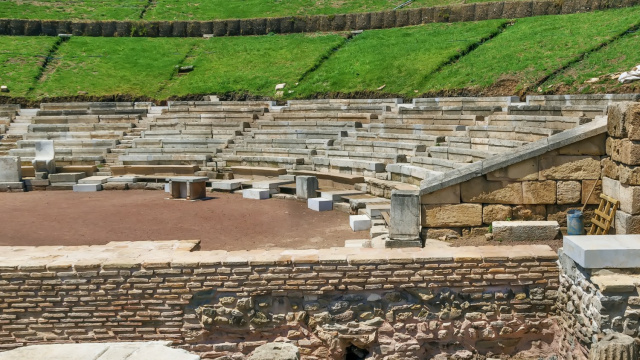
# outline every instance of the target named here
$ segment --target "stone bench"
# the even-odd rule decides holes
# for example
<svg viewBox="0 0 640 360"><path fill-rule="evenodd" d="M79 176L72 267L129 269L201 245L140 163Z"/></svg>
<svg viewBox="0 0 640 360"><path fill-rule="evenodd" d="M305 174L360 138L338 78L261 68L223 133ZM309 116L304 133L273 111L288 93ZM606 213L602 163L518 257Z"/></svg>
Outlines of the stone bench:
<svg viewBox="0 0 640 360"><path fill-rule="evenodd" d="M255 179L257 178L276 177L287 174L287 170L283 168L260 167L254 166L232 166L231 169L235 177L246 177Z"/></svg>
<svg viewBox="0 0 640 360"><path fill-rule="evenodd" d="M110 151L106 148L57 148L56 149L54 145L55 151L55 159L61 158L64 156L75 156L79 157L84 156L99 156L103 157L107 155ZM36 150L34 146L33 148L26 148L10 149L8 153L12 156L18 156L26 158L31 158L35 157Z"/></svg>
<svg viewBox="0 0 640 360"><path fill-rule="evenodd" d="M483 160L491 157L495 155L495 153L474 149L457 148L455 147L450 148L445 146L438 147L430 147L428 150L429 154L432 158L436 158L449 160L460 163L470 163Z"/></svg>
<svg viewBox="0 0 640 360"><path fill-rule="evenodd" d="M312 161L315 171L324 172L335 172L354 175L361 175L370 177L374 177L376 173L385 172L385 164L380 162L374 161L339 158L313 157Z"/></svg>
<svg viewBox="0 0 640 360"><path fill-rule="evenodd" d="M344 113L340 112L332 113L310 113L304 112L300 113L292 112L286 113L271 113L266 115L261 119L264 121L352 121L359 122L363 124L368 124L374 119L378 119L378 115L367 113Z"/></svg>
<svg viewBox="0 0 640 360"><path fill-rule="evenodd" d="M545 105L554 106L577 105L597 105L604 106L620 102L635 102L640 101L640 94L576 94L572 95L526 95L526 101L528 105Z"/></svg>
<svg viewBox="0 0 640 360"><path fill-rule="evenodd" d="M182 107L186 106L191 107L236 107L245 108L250 107L269 108L276 105L276 101L265 101L258 100L254 101L167 101L169 108Z"/></svg>
<svg viewBox="0 0 640 360"><path fill-rule="evenodd" d="M97 123L93 124L89 123L81 123L77 124L30 124L28 127L28 131L32 133L39 132L51 133L52 132L80 132L103 131L121 131L125 132L129 131L133 128L133 124L129 123L117 123L113 124L107 123Z"/></svg>
<svg viewBox="0 0 640 360"><path fill-rule="evenodd" d="M328 158L339 158L355 160L362 160L376 162L380 162L385 164L396 163L406 163L407 159L406 155L402 154L370 152L344 151L345 150L328 150L324 156Z"/></svg>
<svg viewBox="0 0 640 360"><path fill-rule="evenodd" d="M265 111L265 107L238 107L230 106L232 107L222 106L175 106L167 109L162 109L162 114L170 114L175 112L180 113L190 113L194 114L211 113L237 113L254 114L259 116L264 115Z"/></svg>
<svg viewBox="0 0 640 360"><path fill-rule="evenodd" d="M357 132L354 137L359 141L361 140L370 141L399 142L422 144L426 146L435 146L436 144L445 142L446 137L445 136L417 134L403 134L381 133L375 133Z"/></svg>
<svg viewBox="0 0 640 360"><path fill-rule="evenodd" d="M210 149L225 148L231 141L228 139L186 139L164 138L137 138L132 140L132 148L142 147L145 148L190 148L201 148Z"/></svg>
<svg viewBox="0 0 640 360"><path fill-rule="evenodd" d="M197 155L202 154L210 154L214 155L220 152L221 150L217 148L155 148L151 148L137 147L135 148L125 149L124 155L138 155L173 154Z"/></svg>
<svg viewBox="0 0 640 360"><path fill-rule="evenodd" d="M54 147L56 150L59 149L70 148L68 149L77 148L104 148L108 149L117 147L118 142L117 140L103 139L89 139L87 140L54 140ZM37 140L20 140L16 143L18 149L26 149L35 148Z"/></svg>
<svg viewBox="0 0 640 360"><path fill-rule="evenodd" d="M347 131L316 130L252 130L255 139L283 139L287 138L300 139L336 139L349 136Z"/></svg>
<svg viewBox="0 0 640 360"><path fill-rule="evenodd" d="M230 154L218 154L217 157L225 161L227 167L243 166L258 167L266 167L290 169L294 167L294 165L300 165L304 164L304 158L300 157L267 156L241 156Z"/></svg>
<svg viewBox="0 0 640 360"><path fill-rule="evenodd" d="M201 169L197 166L193 165L111 165L110 167L111 171L114 176L131 175L165 176L180 175L192 175Z"/></svg>
<svg viewBox="0 0 640 360"><path fill-rule="evenodd" d="M300 157L309 158L309 157L317 155L317 151L313 149L280 148L262 148L246 147L242 147L238 148L229 149L233 155L242 156L260 156L264 155L269 156Z"/></svg>
<svg viewBox="0 0 640 360"><path fill-rule="evenodd" d="M402 104L403 102L402 98L393 98L371 99L345 99L332 98L328 99L319 99L297 100L287 100L287 106L310 105L332 104L337 105L383 105L394 106L398 104Z"/></svg>
<svg viewBox="0 0 640 360"><path fill-rule="evenodd" d="M561 132L560 130L547 129L543 128L523 127L497 126L477 126L468 128L468 136L472 138L487 138L533 142Z"/></svg>
<svg viewBox="0 0 640 360"><path fill-rule="evenodd" d="M581 117L551 116L538 116L516 115L492 115L487 118L488 125L493 126L522 127L532 127L562 130L570 129L591 121L591 118Z"/></svg>
<svg viewBox="0 0 640 360"><path fill-rule="evenodd" d="M95 109L93 110L38 110L36 114L38 116L52 116L75 115L140 115L147 115L147 109Z"/></svg>
<svg viewBox="0 0 640 360"><path fill-rule="evenodd" d="M513 115L547 116L563 116L584 117L595 118L595 116L606 115L607 106L605 105L600 106L590 105L555 106L541 105L520 105L516 106L509 106L506 114Z"/></svg>
<svg viewBox="0 0 640 360"><path fill-rule="evenodd" d="M409 108L403 107L399 109L399 114L406 115L429 116L463 116L467 115L474 116L485 116L496 113L502 112L503 108L499 106L416 106L418 107Z"/></svg>
<svg viewBox="0 0 640 360"><path fill-rule="evenodd" d="M27 133L23 135L23 140L39 140L48 139L55 140L59 139L63 140L78 139L111 139L118 140L123 138L125 132L119 131L91 131L89 132L51 132L31 133Z"/></svg>
<svg viewBox="0 0 640 360"><path fill-rule="evenodd" d="M380 133L389 134L387 133L400 134L426 135L437 136L467 136L466 126L448 125L408 125L402 124L398 125L392 124L370 124L368 128L369 132L374 133Z"/></svg>
<svg viewBox="0 0 640 360"><path fill-rule="evenodd" d="M519 97L515 96L503 96L499 97L450 97L428 98L417 98L413 99L412 104L415 106L463 106L467 105L476 106L498 106L505 107L515 103L520 102Z"/></svg>
<svg viewBox="0 0 640 360"><path fill-rule="evenodd" d="M213 157L210 155L192 155L172 154L170 155L119 155L118 161L125 165L196 165L199 163L204 165Z"/></svg>
<svg viewBox="0 0 640 360"><path fill-rule="evenodd" d="M436 171L432 170L422 167L414 165L406 164L389 164L386 166L386 170L390 175L392 181L396 181L410 184L419 186L421 181L430 177L438 175L443 173L440 171Z"/></svg>
<svg viewBox="0 0 640 360"><path fill-rule="evenodd" d="M179 199L194 200L201 199L206 197L206 183L209 179L207 177L185 176L180 177L171 177L169 180L169 186L171 199Z"/></svg>
<svg viewBox="0 0 640 360"><path fill-rule="evenodd" d="M260 120L255 122L259 130L291 130L295 129L306 130L331 130L335 131L346 130L350 130L362 128L362 124L360 122L348 121L267 121Z"/></svg>
<svg viewBox="0 0 640 360"><path fill-rule="evenodd" d="M430 170L442 172L446 172L460 167L464 165L458 162L453 161L445 159L434 158L430 157L412 157L410 163L415 166L422 167Z"/></svg>
<svg viewBox="0 0 640 360"><path fill-rule="evenodd" d="M483 150L490 152L507 152L520 147L528 143L529 142L524 141L510 140L487 138L454 137L447 137L445 145L451 148L459 148Z"/></svg>
<svg viewBox="0 0 640 360"><path fill-rule="evenodd" d="M170 113L172 114L156 115L152 117L153 121L160 122L168 121L189 122L206 122L210 121L227 122L251 122L259 117L255 114L233 113L208 113L204 114L182 113Z"/></svg>
<svg viewBox="0 0 640 360"><path fill-rule="evenodd" d="M40 110L86 110L94 108L100 108L123 109L133 109L135 104L136 103L130 102L62 102L58 103L40 103Z"/></svg>
<svg viewBox="0 0 640 360"><path fill-rule="evenodd" d="M207 131L220 130L227 130L242 131L246 128L250 127L249 123L245 122L220 122L216 121L204 122L189 122L167 121L165 122L153 122L148 124L147 126L150 131L175 130L203 130Z"/></svg>
<svg viewBox="0 0 640 360"><path fill-rule="evenodd" d="M401 154L413 156L418 152L426 152L426 146L421 144L412 143L396 142L374 141L366 141L345 139L342 140L340 145L341 149L347 151L370 152L382 153Z"/></svg>
<svg viewBox="0 0 640 360"><path fill-rule="evenodd" d="M74 116L71 115L67 116L36 116L32 118L31 123L34 124L84 124L107 123L136 123L141 119L140 115L76 115Z"/></svg>
<svg viewBox="0 0 640 360"><path fill-rule="evenodd" d="M403 109L402 112L398 114L387 114L381 115L378 119L370 121L373 123L403 125L455 125L472 126L484 121L484 117L473 115L409 115L405 114Z"/></svg>
<svg viewBox="0 0 640 360"><path fill-rule="evenodd" d="M345 174L337 173L331 173L314 171L300 170L292 170L291 173L297 176L313 176L317 178L320 188L337 188L335 189L351 188L352 189L354 185L360 183L364 183L365 179L362 175Z"/></svg>
<svg viewBox="0 0 640 360"><path fill-rule="evenodd" d="M141 137L144 138L159 138L163 139L165 138L188 139L206 139L210 138L217 139L229 139L243 134L238 130L155 130L147 130L142 132Z"/></svg>
<svg viewBox="0 0 640 360"><path fill-rule="evenodd" d="M334 144L334 139L245 139L245 143L247 147L265 147L299 149L325 149Z"/></svg>

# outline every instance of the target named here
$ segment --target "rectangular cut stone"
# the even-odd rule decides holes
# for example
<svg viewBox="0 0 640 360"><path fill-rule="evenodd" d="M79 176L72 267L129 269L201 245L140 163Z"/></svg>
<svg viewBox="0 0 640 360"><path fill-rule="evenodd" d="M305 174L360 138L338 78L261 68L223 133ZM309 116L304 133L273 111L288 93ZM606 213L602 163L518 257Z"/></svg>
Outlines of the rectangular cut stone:
<svg viewBox="0 0 640 360"><path fill-rule="evenodd" d="M391 207L390 204L367 204L365 210L365 214L367 215L372 219L378 219L382 217L382 213L385 212L391 213L390 212Z"/></svg>
<svg viewBox="0 0 640 360"><path fill-rule="evenodd" d="M557 181L557 193L556 200L558 204L572 204L577 203L581 201L582 186L581 182L577 181Z"/></svg>
<svg viewBox="0 0 640 360"><path fill-rule="evenodd" d="M601 180L583 180L582 183L582 191L581 202L589 204L600 204L600 195L602 192L602 184ZM594 184L596 185L593 192L590 191L594 188ZM591 197L587 198L591 192Z"/></svg>
<svg viewBox="0 0 640 360"><path fill-rule="evenodd" d="M301 199L307 199L316 198L317 192L319 186L317 177L313 176L297 176L295 180L296 184L296 196Z"/></svg>
<svg viewBox="0 0 640 360"><path fill-rule="evenodd" d="M457 184L434 192L429 194L423 195L421 198L421 203L426 205L431 204L455 204L460 203L460 186L461 185Z"/></svg>
<svg viewBox="0 0 640 360"><path fill-rule="evenodd" d="M606 235L592 236L585 235L581 236L565 236L563 240L563 253L568 256L581 266L587 269L616 268L640 268L640 235Z"/></svg>
<svg viewBox="0 0 640 360"><path fill-rule="evenodd" d="M333 201L341 201L343 196L359 195L364 193L364 192L356 190L337 190L335 191L322 191L321 193L321 197L327 199L329 199Z"/></svg>
<svg viewBox="0 0 640 360"><path fill-rule="evenodd" d="M405 240L415 240L419 238L421 228L420 207L421 206L419 192L413 191L393 190L391 197L389 235L390 239Z"/></svg>
<svg viewBox="0 0 640 360"><path fill-rule="evenodd" d="M77 184L73 186L73 191L76 192L91 192L102 191L102 185L100 184Z"/></svg>
<svg viewBox="0 0 640 360"><path fill-rule="evenodd" d="M135 183L139 180L137 176L115 176L117 177L112 177L107 180L108 183Z"/></svg>
<svg viewBox="0 0 640 360"><path fill-rule="evenodd" d="M615 217L615 228L616 234L640 234L640 215L632 215L621 210L617 210Z"/></svg>
<svg viewBox="0 0 640 360"><path fill-rule="evenodd" d="M539 164L540 167L539 180L545 180L549 179L554 180L580 180L591 179L595 180L600 178L600 157L596 156L581 156L559 155L548 155L541 158Z"/></svg>
<svg viewBox="0 0 640 360"><path fill-rule="evenodd" d="M607 129L610 136L620 138L628 138L631 140L640 140L640 104L631 102L624 102L626 103L613 104L608 107L608 118Z"/></svg>
<svg viewBox="0 0 640 360"><path fill-rule="evenodd" d="M621 185L619 181L610 178L605 176L602 180L602 193L606 195L615 199L620 199L620 187Z"/></svg>
<svg viewBox="0 0 640 360"><path fill-rule="evenodd" d="M212 181L211 186L212 190L233 191L241 188L243 183L244 182L249 181L245 179L233 179L229 180Z"/></svg>
<svg viewBox="0 0 640 360"><path fill-rule="evenodd" d="M55 160L55 151L54 144L53 140L40 140L35 142L35 155L32 161L32 165L36 172L45 172L51 174L56 172Z"/></svg>
<svg viewBox="0 0 640 360"><path fill-rule="evenodd" d="M252 187L256 189L262 189L277 190L279 186L284 185L291 184L295 182L291 180L284 180L278 179L276 180L266 180L252 183Z"/></svg>
<svg viewBox="0 0 640 360"><path fill-rule="evenodd" d="M103 184L107 182L110 177L111 176L91 176L78 180L78 184Z"/></svg>
<svg viewBox="0 0 640 360"><path fill-rule="evenodd" d="M270 195L270 193L268 189L255 189L251 188L253 189L247 189L243 190L243 198L250 199L255 199L259 200L268 199Z"/></svg>
<svg viewBox="0 0 640 360"><path fill-rule="evenodd" d="M607 146L610 152L609 153L611 157L614 161L618 161L624 164L629 165L640 165L640 141L632 141L628 139L619 139L609 138L607 141Z"/></svg>
<svg viewBox="0 0 640 360"><path fill-rule="evenodd" d="M461 196L462 202L469 203L487 203L510 204L523 204L523 199L522 182L496 181L487 181L481 176L472 179L461 184Z"/></svg>
<svg viewBox="0 0 640 360"><path fill-rule="evenodd" d="M488 181L507 180L525 181L538 180L539 174L538 158L532 158L491 172L486 175Z"/></svg>
<svg viewBox="0 0 640 360"><path fill-rule="evenodd" d="M554 221L497 221L492 223L492 226L494 239L501 240L526 241L542 241L555 239L560 229L558 222Z"/></svg>
<svg viewBox="0 0 640 360"><path fill-rule="evenodd" d="M360 231L369 230L371 227L371 221L368 216L364 215L351 215L350 214L349 219L350 226L353 231Z"/></svg>
<svg viewBox="0 0 640 360"><path fill-rule="evenodd" d="M52 183L69 182L76 183L81 179L86 177L86 173L77 172L79 173L64 173L50 174L49 177L50 182Z"/></svg>
<svg viewBox="0 0 640 360"><path fill-rule="evenodd" d="M551 180L546 181L538 181L524 182L522 183L523 199L523 204L555 204L557 199L556 194L556 182Z"/></svg>
<svg viewBox="0 0 640 360"><path fill-rule="evenodd" d="M620 185L619 190L619 195L614 199L618 199L620 202L620 210L624 211L632 215L636 215L640 214L640 186Z"/></svg>
<svg viewBox="0 0 640 360"><path fill-rule="evenodd" d="M0 158L0 182L18 182L22 181L22 173L21 162L20 157L14 156L4 156Z"/></svg>
<svg viewBox="0 0 640 360"><path fill-rule="evenodd" d="M482 211L483 223L487 224L491 224L495 221L506 221L512 217L512 210L511 206L504 205L500 205L496 204L497 205L485 205Z"/></svg>
<svg viewBox="0 0 640 360"><path fill-rule="evenodd" d="M457 227L478 226L482 226L482 204L455 204L453 205L423 205L422 210L422 226L431 227Z"/></svg>
<svg viewBox="0 0 640 360"><path fill-rule="evenodd" d="M307 202L309 210L310 209L316 211L329 211L333 209L333 201L329 199L321 198L309 198Z"/></svg>

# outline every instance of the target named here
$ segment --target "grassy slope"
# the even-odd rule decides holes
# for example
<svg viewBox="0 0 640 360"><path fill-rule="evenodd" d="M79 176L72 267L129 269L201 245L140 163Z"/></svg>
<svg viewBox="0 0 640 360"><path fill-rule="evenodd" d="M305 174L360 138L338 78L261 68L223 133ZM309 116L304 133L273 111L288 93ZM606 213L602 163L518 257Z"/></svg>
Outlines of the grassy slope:
<svg viewBox="0 0 640 360"><path fill-rule="evenodd" d="M210 93L214 88L217 93L238 92L246 92L258 95L274 96L275 85L279 83L287 83L287 90L301 77L303 73L311 68L326 54L345 41L343 37L336 35L313 36L297 34L257 37L243 37L213 38L207 41L200 41L185 65L195 65L194 71L186 75L175 77L162 92L162 97Z"/></svg>
<svg viewBox="0 0 640 360"><path fill-rule="evenodd" d="M627 34L617 41L595 52L589 54L580 62L566 69L562 72L553 77L543 84L543 91L560 87L563 91L580 92L590 92L597 91L604 86L610 87L612 86L617 87L619 83L614 79L606 75L627 71L640 63L640 53L637 46L640 42L640 32ZM601 79L594 83L589 83L585 84L585 81L596 77Z"/></svg>
<svg viewBox="0 0 640 360"><path fill-rule="evenodd" d="M0 85L7 85L10 90L10 96L25 96L29 89L34 83L37 76L39 75L41 67L49 53L50 50L58 38L44 37L0 37Z"/></svg>
<svg viewBox="0 0 640 360"><path fill-rule="evenodd" d="M62 45L56 55L57 60L53 62L38 85L35 96L76 96L78 91L87 91L88 95L131 94L147 96L154 96L161 87L173 74L174 68L187 54L196 40L192 39L166 38L98 38L74 37Z"/></svg>
<svg viewBox="0 0 640 360"><path fill-rule="evenodd" d="M353 93L361 91L372 91L384 85L384 92L412 94L420 85L424 76L431 73L475 43L499 31L499 27L504 24L504 19L474 23L434 24L413 27L368 31L356 37L336 53L320 67L306 78L295 91L294 96L306 96L321 92L334 92Z"/></svg>
<svg viewBox="0 0 640 360"><path fill-rule="evenodd" d="M390 10L405 1L402 0L237 0L156 0L145 14L144 20L203 20L235 18L268 17L302 15L333 14ZM67 2L60 0L0 0L0 18L45 19L66 19L123 20L138 19L147 4L147 0L76 0ZM405 8L411 8L462 3L491 1L487 0L416 0Z"/></svg>
<svg viewBox="0 0 640 360"><path fill-rule="evenodd" d="M132 20L139 19L142 11L147 3L147 0L76 0L72 1L50 0L28 1L4 0L0 0L0 18L43 19L80 19L105 20L109 19L126 20Z"/></svg>
<svg viewBox="0 0 640 360"><path fill-rule="evenodd" d="M533 84L569 63L582 53L586 52L621 33L640 20L638 16L638 8L629 8L591 13L556 16L548 16L520 19L500 35L484 44L467 56L463 57L460 61L427 78L420 89L426 92L435 92L444 90L468 88L483 88L493 85L501 78L509 80L516 89L522 89Z"/></svg>

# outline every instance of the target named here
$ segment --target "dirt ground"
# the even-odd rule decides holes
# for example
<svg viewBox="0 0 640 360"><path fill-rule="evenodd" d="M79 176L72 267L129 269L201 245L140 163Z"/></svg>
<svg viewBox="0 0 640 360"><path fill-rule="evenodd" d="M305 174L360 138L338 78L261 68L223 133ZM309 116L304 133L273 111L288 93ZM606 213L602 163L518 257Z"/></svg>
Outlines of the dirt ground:
<svg viewBox="0 0 640 360"><path fill-rule="evenodd" d="M291 248L300 249L344 246L344 240L368 238L368 232L352 232L349 226L347 214L338 211L316 212L307 208L306 203L290 200L269 199L263 201L244 199L239 195L220 193L211 193L212 198L204 201L167 200L167 194L160 191L129 190L125 191L106 191L91 193L77 193L66 191L15 193L0 193L0 245L20 245L25 246L48 245L79 245L104 244L111 241L162 240L177 240L200 239L202 250L237 250Z"/></svg>

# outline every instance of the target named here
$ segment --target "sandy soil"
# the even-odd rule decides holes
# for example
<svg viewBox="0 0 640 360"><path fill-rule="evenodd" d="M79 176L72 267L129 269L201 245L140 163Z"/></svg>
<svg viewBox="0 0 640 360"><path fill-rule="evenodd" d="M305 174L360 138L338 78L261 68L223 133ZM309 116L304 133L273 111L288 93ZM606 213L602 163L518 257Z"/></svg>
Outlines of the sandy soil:
<svg viewBox="0 0 640 360"><path fill-rule="evenodd" d="M202 250L238 250L286 248L325 248L344 245L344 240L351 239L368 238L368 232L352 232L349 227L347 214L335 211L319 213L308 209L305 202L274 199L261 201L244 199L239 195L213 192L211 200L190 202L178 200L167 200L167 194L160 191L129 190L125 191L105 191L93 193L74 193L69 191L14 193L0 193L0 245L77 245L104 244L110 241L161 240L175 240L200 239Z"/></svg>

